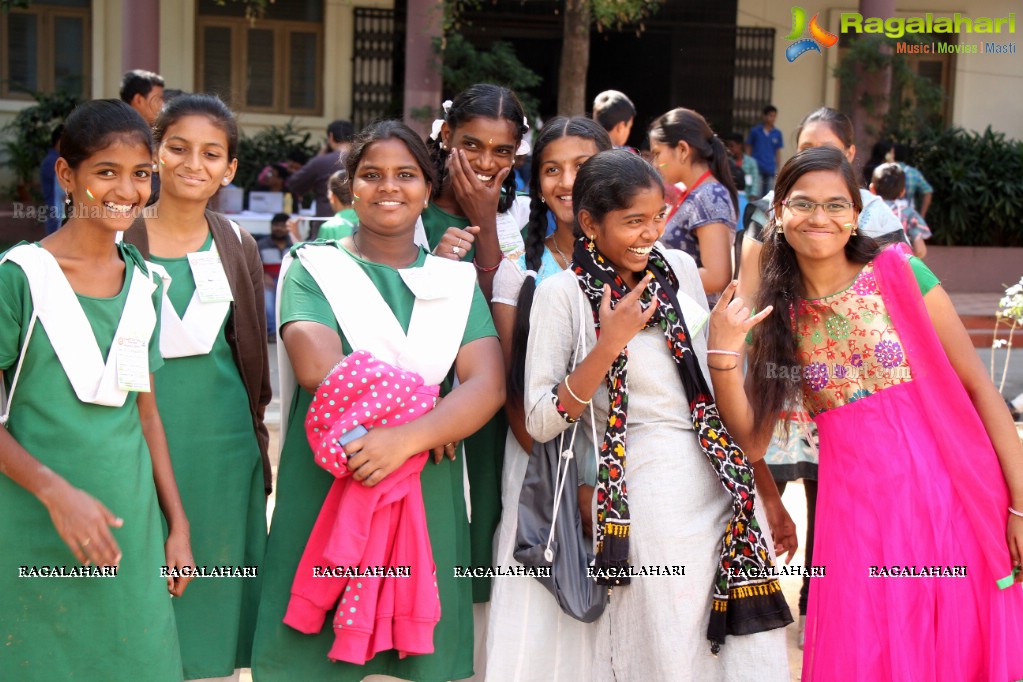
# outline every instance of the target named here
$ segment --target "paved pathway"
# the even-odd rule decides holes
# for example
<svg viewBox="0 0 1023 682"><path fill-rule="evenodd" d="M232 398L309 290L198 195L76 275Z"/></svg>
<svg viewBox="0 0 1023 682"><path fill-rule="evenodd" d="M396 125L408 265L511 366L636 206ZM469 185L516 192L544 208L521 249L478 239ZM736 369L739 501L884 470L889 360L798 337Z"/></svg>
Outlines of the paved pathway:
<svg viewBox="0 0 1023 682"><path fill-rule="evenodd" d="M805 560L802 542L805 538L806 520L805 497L801 482L788 485L782 500L797 526L801 545L791 565L802 565ZM952 299L961 315L990 315L997 305L999 294L955 294ZM278 399L276 347L271 345L271 375L274 388L274 398L267 412L267 421L271 435L271 456L275 477L277 466L276 443L279 436L278 432L281 408ZM1019 407L1023 410L1023 333L1021 333L1019 343L1010 363L1003 395L1018 396ZM797 647L797 628L795 623L787 629L787 646L792 682L801 680L802 651ZM797 577L782 577L780 581L794 617L798 618L798 601L801 579ZM978 347L977 351L986 368L990 366L992 349ZM1004 360L1004 350L994 351L999 373ZM272 513L275 499L271 496L268 506L268 520ZM251 678L246 671L241 678L241 682L251 682Z"/></svg>

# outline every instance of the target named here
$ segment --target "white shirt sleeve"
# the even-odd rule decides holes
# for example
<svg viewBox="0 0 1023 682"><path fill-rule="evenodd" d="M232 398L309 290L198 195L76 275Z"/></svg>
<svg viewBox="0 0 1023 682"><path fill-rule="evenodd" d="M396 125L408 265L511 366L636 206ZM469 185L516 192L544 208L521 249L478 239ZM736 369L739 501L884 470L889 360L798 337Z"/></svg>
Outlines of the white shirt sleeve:
<svg viewBox="0 0 1023 682"><path fill-rule="evenodd" d="M517 306L518 296L526 277L525 273L509 258L503 258L499 265L493 281L493 288L492 303L500 303L512 306Z"/></svg>

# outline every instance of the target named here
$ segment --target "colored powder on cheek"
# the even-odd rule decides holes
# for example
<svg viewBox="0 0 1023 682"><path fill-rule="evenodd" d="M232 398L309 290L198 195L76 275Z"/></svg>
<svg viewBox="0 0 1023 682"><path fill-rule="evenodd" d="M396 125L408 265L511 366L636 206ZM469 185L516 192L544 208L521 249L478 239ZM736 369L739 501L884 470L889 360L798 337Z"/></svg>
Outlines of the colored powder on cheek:
<svg viewBox="0 0 1023 682"><path fill-rule="evenodd" d="M86 195L90 200L94 201L95 197L89 188L87 188L86 191Z"/></svg>

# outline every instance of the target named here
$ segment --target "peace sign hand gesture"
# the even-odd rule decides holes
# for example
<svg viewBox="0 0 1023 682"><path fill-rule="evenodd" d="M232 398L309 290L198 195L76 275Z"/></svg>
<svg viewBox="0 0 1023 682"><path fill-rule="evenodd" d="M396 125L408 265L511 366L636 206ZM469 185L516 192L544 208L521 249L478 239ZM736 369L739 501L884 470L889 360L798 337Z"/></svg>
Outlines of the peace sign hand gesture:
<svg viewBox="0 0 1023 682"><path fill-rule="evenodd" d="M642 330L653 315L657 307L656 299L645 305L640 300L641 296L654 276L648 273L637 286L623 296L612 309L610 287L605 284L599 312L601 331L598 341L613 349L616 355Z"/></svg>
<svg viewBox="0 0 1023 682"><path fill-rule="evenodd" d="M755 315L751 316L751 311L741 298L733 298L738 282L734 279L725 289L711 312L709 330L708 346L713 349L737 352L742 352L748 331L767 317L773 310L773 306L769 306Z"/></svg>

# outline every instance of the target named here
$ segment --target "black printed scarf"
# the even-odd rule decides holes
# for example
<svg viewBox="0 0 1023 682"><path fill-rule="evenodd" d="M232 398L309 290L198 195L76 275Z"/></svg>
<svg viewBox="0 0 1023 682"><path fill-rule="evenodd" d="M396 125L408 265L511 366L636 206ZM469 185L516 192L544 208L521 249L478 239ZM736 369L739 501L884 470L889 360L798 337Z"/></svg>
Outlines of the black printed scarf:
<svg viewBox="0 0 1023 682"><path fill-rule="evenodd" d="M773 566L760 525L754 516L755 494L753 470L746 456L726 430L693 349L677 297L678 280L656 245L649 256L648 271L655 275L641 299L648 303L657 299L658 307L647 326L659 326L665 335L688 398L691 417L701 448L732 500L732 515L723 531L720 558L713 587L713 602L708 634L712 652L717 654L727 635L745 635L786 626L794 622L777 579L773 574ZM628 387L627 378L628 348L617 356L605 378L609 400L608 418L600 451L597 486L597 544L596 573L599 582L612 587L629 583L629 534L630 520L626 482ZM616 305L629 289L591 241L582 237L575 244L572 265L581 289L590 302L598 336L600 332L599 312L605 283L610 285L612 306Z"/></svg>

